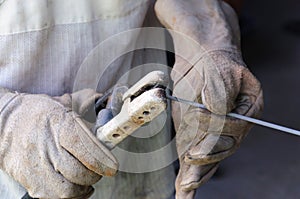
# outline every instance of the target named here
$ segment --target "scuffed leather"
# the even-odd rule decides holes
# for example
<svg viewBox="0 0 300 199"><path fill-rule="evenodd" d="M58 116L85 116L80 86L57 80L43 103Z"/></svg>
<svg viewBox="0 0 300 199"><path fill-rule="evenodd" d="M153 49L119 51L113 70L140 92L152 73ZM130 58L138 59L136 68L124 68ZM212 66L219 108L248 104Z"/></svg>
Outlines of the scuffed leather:
<svg viewBox="0 0 300 199"><path fill-rule="evenodd" d="M232 8L222 1L210 0L193 0L189 1L179 0L158 0L155 7L158 18L169 29L173 38L176 58L171 75L174 82L173 96L202 103L208 110L200 109L176 102L172 103L172 112L176 133L177 149L180 162L180 168L176 183L176 199L194 199L195 189L207 181L216 170L220 161L234 153L250 129L252 125L244 121L226 117L226 113L233 112L252 117L259 117L262 111L263 105L262 89L259 82L247 68L242 59L240 49L240 39L237 18Z"/></svg>
<svg viewBox="0 0 300 199"><path fill-rule="evenodd" d="M0 100L0 123L1 127L0 138L0 168L7 173L28 190L30 196L36 198L86 198L93 193L92 185L101 179L101 175L108 176L112 176L117 172L118 164L116 160L109 150L99 142L87 127L79 114L84 114L90 105L94 104L95 98L100 95L91 90L87 89L73 94L66 94L61 97L50 97L46 95L21 94L9 92L2 90L2 96Z"/></svg>

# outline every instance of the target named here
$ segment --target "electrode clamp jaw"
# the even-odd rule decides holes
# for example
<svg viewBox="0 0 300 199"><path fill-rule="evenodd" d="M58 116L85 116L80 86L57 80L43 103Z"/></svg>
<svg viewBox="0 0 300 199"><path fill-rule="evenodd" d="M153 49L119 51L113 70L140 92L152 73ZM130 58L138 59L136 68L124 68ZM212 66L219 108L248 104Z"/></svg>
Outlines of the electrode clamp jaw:
<svg viewBox="0 0 300 199"><path fill-rule="evenodd" d="M100 111L97 118L97 121L102 121L96 130L96 135L99 140L110 149L114 148L115 146L135 131L146 123L150 122L166 109L167 105L166 93L165 90L167 86L168 82L168 78L163 72L159 71L153 71L147 75L135 84L124 93L122 99L123 106L118 114L112 118L107 117L107 115L114 115L111 113L105 113L112 109L110 106L115 103L111 103L112 99L108 99L108 107L105 109Z"/></svg>

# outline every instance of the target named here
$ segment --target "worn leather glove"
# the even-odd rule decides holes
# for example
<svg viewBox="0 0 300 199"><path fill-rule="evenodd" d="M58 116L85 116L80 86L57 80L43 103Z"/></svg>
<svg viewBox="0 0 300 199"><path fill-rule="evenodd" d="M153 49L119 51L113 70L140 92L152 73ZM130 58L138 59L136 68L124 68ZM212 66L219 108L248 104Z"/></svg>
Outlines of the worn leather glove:
<svg viewBox="0 0 300 199"><path fill-rule="evenodd" d="M3 170L28 190L29 195L34 198L86 198L92 194L93 190L91 186L99 180L102 175L107 176L111 176L115 174L118 166L117 162L113 155L100 143L86 126L80 116L86 112L91 104L95 103L95 98L100 95L89 89L80 91L73 94L66 94L60 97L50 97L46 95L34 94L20 94L1 89L0 100L0 123L1 127L0 136L0 168Z"/></svg>
<svg viewBox="0 0 300 199"><path fill-rule="evenodd" d="M250 129L251 124L243 121L224 116L229 112L234 112L252 117L258 117L262 110L263 100L261 87L258 81L245 66L240 53L239 34L237 18L232 8L222 1L212 0L158 0L155 7L158 18L169 29L174 41L176 60L171 75L174 82L173 96L203 103L209 111L173 102L172 110L176 133L177 148L180 164L180 170L176 180L176 199L190 199L194 197L195 189L208 180L216 170L220 161L235 152L242 140Z"/></svg>

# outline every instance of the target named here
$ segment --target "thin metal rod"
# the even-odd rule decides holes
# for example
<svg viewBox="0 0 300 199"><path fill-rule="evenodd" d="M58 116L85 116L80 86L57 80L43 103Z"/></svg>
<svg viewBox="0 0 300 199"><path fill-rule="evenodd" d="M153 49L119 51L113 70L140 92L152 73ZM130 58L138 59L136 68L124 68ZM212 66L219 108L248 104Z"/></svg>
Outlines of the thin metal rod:
<svg viewBox="0 0 300 199"><path fill-rule="evenodd" d="M227 115L231 117L232 117L243 120L256 124L270 128L285 132L295 135L300 136L300 131L298 130L293 129L279 125L272 123L268 122L253 118L241 115L234 113L228 113Z"/></svg>
<svg viewBox="0 0 300 199"><path fill-rule="evenodd" d="M285 132L295 135L300 136L300 131L298 130L293 129L289 128L279 125L253 118L238 114L234 113L228 113L227 116L250 122L255 124L274 129ZM202 104L194 102L176 97L172 96L167 92L166 91L166 96L168 99L182 103L188 104L195 107L207 110L205 106Z"/></svg>

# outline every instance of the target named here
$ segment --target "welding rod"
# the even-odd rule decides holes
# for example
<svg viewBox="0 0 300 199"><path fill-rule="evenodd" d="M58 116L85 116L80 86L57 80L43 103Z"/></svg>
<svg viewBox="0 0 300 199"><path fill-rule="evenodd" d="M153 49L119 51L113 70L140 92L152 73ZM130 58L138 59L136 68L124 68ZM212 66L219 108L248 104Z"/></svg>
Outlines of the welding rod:
<svg viewBox="0 0 300 199"><path fill-rule="evenodd" d="M227 116L250 122L254 124L255 124L270 128L285 132L291 134L295 135L300 136L300 131L279 125L268 122L253 118L242 115L235 113L228 113ZM188 104L195 107L207 110L207 108L202 104L187 100L172 96L167 91L166 93L166 97L171 100L186 104Z"/></svg>

